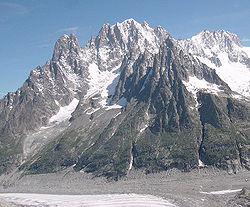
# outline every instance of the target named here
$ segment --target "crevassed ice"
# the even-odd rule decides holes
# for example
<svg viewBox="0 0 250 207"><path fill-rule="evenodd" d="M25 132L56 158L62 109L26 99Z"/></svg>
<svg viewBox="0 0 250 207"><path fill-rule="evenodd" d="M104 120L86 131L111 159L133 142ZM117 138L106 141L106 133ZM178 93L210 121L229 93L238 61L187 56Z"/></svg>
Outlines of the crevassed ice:
<svg viewBox="0 0 250 207"><path fill-rule="evenodd" d="M75 207L85 206L92 207L100 206L105 207L130 207L135 206L154 207L163 206L170 207L174 207L175 205L166 200L159 197L154 196L150 195L130 194L114 194L92 195L63 195L41 194L9 193L0 194L0 197L4 199L9 202L12 202L16 204L38 206L46 206L50 207L54 206Z"/></svg>
<svg viewBox="0 0 250 207"><path fill-rule="evenodd" d="M71 116L71 112L72 114L75 110L79 102L79 100L75 98L74 98L69 105L61 107L60 108L57 114L52 116L49 121L49 123L54 123L54 122L58 123L64 121L69 120Z"/></svg>
<svg viewBox="0 0 250 207"><path fill-rule="evenodd" d="M88 98L95 95L96 94L101 94L101 95L103 98L108 97L109 93L109 90L114 90L116 84L113 89L112 86L108 89L108 85L109 86L113 83L114 79L118 77L119 75L120 74L115 71L120 67L120 65L112 70L110 71L100 71L97 65L98 64L93 63L89 65L89 76L88 78L89 88L85 97Z"/></svg>

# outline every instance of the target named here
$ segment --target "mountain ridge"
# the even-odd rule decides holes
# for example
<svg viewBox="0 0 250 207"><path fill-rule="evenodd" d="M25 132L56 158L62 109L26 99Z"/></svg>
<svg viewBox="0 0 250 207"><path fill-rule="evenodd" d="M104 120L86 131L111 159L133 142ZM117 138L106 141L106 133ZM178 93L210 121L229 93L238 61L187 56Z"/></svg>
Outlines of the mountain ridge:
<svg viewBox="0 0 250 207"><path fill-rule="evenodd" d="M235 172L241 168L249 168L249 135L247 114L249 114L248 90L235 92L231 91L232 83L225 82L225 76L218 75L220 58L211 50L212 56L205 61L201 58L207 57L208 51L204 52L205 46L199 47L202 52L198 53L194 50L189 51L191 39L186 42L174 40L163 27L150 28L146 22L139 24L134 19L130 19L114 25L105 24L101 29L97 37L92 37L85 48L81 48L75 35L62 35L56 42L52 59L43 66L33 70L23 86L14 93L10 93L0 101L0 118L1 140L6 148L2 150L2 158L1 171L10 170L14 167L18 167L28 173L41 173L54 172L75 165L75 169L93 173L99 176L112 177L116 179L127 174L132 169L142 168L149 172L154 172L173 168L178 168L187 171L200 166L202 161L205 165L212 165ZM227 58L232 62L242 63L243 67L248 67L249 58L246 53L239 53L240 45L236 36L232 34L233 40L237 42L236 53L238 58ZM226 41L221 45L231 49L236 48L229 37L231 33L223 31L217 33L225 33ZM213 70L204 63L209 62L215 66ZM23 147L15 148L13 142L17 144L21 142ZM19 156L16 162L12 163L15 156ZM197 48L196 43L192 42L193 48ZM202 32L211 36L211 32ZM3 154L10 154L8 158ZM214 63L215 57L219 60Z"/></svg>

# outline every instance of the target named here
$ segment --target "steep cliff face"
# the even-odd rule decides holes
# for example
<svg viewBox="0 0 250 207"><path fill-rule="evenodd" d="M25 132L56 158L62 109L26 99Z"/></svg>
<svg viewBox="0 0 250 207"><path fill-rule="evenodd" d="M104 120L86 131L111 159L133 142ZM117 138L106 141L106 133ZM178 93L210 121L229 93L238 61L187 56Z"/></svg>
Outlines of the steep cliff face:
<svg viewBox="0 0 250 207"><path fill-rule="evenodd" d="M236 172L242 167L249 169L249 131L247 126L249 122L249 104L246 108L242 102L235 101L235 99L222 97L218 97L211 94L206 94L200 93L198 96L198 100L202 105L199 109L201 121L203 128L202 142L199 151L201 160L208 165L214 165L230 171L231 172ZM243 118L244 115L248 116Z"/></svg>
<svg viewBox="0 0 250 207"><path fill-rule="evenodd" d="M80 47L74 35L63 35L56 43L52 60L32 71L29 77L21 88L16 93L10 93L0 101L0 115L1 143L6 147L1 149L1 168L3 172L13 166L18 166L27 173L45 173L58 171L74 165L74 169L93 173L99 176L111 177L116 179L127 174L130 170L140 168L149 173L175 168L186 171L205 165L212 165L234 172L242 168L249 168L249 100L243 93L239 96L221 76L217 75L217 68L213 69L204 64L202 60L197 58L199 51L194 56L187 52L190 47L190 41L180 43L174 40L165 29L158 27L151 29L147 23L140 24L131 19L113 25L105 24L101 29L97 37L92 37L84 49ZM204 39L213 45L211 51L217 46L223 51L234 52L234 48L228 45L232 39L238 47L242 46L235 35L216 35L211 39L209 35L204 33ZM245 58L237 60L242 64L246 64ZM12 161L17 157L16 164ZM229 40L224 42L226 36Z"/></svg>

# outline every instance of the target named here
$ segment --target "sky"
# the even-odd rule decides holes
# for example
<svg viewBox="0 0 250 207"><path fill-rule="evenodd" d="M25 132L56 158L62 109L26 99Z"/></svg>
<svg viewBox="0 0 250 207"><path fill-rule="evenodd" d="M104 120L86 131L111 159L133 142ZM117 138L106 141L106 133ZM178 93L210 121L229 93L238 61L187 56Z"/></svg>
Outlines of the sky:
<svg viewBox="0 0 250 207"><path fill-rule="evenodd" d="M0 98L10 92L16 91L22 85L29 75L30 71L39 65L41 66L51 59L55 42L63 34L67 34L74 33L77 37L81 46L84 47L92 35L96 36L103 24L108 23L113 24L132 18L141 24L144 20L152 27L160 25L169 31L174 38L180 38L185 39L191 37L200 31L206 29L213 31L219 29L223 29L237 34L244 46L250 46L250 0L161 0L15 0L0 0L0 43L1 47L0 52Z"/></svg>

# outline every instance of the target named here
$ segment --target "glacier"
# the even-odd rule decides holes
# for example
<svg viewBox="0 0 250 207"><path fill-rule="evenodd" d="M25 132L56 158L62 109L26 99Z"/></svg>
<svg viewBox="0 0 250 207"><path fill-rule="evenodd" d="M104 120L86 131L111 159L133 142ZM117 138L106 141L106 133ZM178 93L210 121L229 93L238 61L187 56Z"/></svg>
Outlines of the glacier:
<svg viewBox="0 0 250 207"><path fill-rule="evenodd" d="M106 207L131 207L135 206L152 207L158 207L162 206L171 207L177 206L166 200L159 197L154 196L150 195L130 194L114 194L92 195L64 195L42 194L37 194L15 193L3 193L5 194L0 194L0 198L4 199L8 202L13 202L11 203L22 205L37 206L42 206L53 207L57 206L72 207L83 207L81 206L95 207L99 206Z"/></svg>

